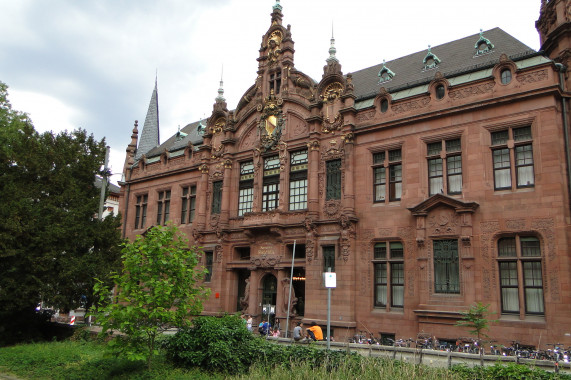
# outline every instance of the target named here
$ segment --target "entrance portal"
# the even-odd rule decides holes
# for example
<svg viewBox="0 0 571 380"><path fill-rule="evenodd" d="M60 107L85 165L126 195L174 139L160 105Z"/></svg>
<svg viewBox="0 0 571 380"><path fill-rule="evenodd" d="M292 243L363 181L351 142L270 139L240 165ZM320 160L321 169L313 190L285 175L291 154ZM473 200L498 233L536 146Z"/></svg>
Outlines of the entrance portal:
<svg viewBox="0 0 571 380"><path fill-rule="evenodd" d="M269 274L264 277L263 281L262 302L262 320L269 320L270 324L274 327L276 307L277 293L277 278L270 274Z"/></svg>

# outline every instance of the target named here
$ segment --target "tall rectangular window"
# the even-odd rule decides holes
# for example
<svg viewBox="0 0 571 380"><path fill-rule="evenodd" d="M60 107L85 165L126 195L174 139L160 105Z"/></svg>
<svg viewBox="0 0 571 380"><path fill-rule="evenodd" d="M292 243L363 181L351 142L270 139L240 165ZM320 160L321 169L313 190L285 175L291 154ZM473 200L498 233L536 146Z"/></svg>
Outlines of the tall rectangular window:
<svg viewBox="0 0 571 380"><path fill-rule="evenodd" d="M213 264L213 252L211 251L206 251L205 253L204 251L205 257L205 268L208 272L206 273L204 278L204 282L210 282L212 278Z"/></svg>
<svg viewBox="0 0 571 380"><path fill-rule="evenodd" d="M291 211L307 209L307 181L308 159L308 150L301 150L303 151L292 152L290 158L290 171L289 194L289 210Z"/></svg>
<svg viewBox="0 0 571 380"><path fill-rule="evenodd" d="M439 193L446 194L460 194L462 190L462 168L461 145L460 139L451 139L428 143L427 146L427 158L428 168L429 190L429 195L434 195ZM443 151L443 145L445 148Z"/></svg>
<svg viewBox="0 0 571 380"><path fill-rule="evenodd" d="M456 293L460 293L459 270L458 240L433 240L434 256L434 279L435 293L446 293L451 294Z"/></svg>
<svg viewBox="0 0 571 380"><path fill-rule="evenodd" d="M322 247L323 259L323 272L335 272L335 246L324 246Z"/></svg>
<svg viewBox="0 0 571 380"><path fill-rule="evenodd" d="M171 190L165 191L158 191L157 212L157 225L165 225L169 219L170 213L170 202Z"/></svg>
<svg viewBox="0 0 571 380"><path fill-rule="evenodd" d="M385 152L373 153L373 194L374 202L384 202L386 194L386 170L384 166L385 160Z"/></svg>
<svg viewBox="0 0 571 380"><path fill-rule="evenodd" d="M252 212L253 200L253 195L254 187L253 183L254 175L254 168L253 161L248 161L240 164L240 177L239 188L238 211L238 216L242 216L248 212Z"/></svg>
<svg viewBox="0 0 571 380"><path fill-rule="evenodd" d="M335 159L337 160L326 161L326 200L335 199L341 199L341 159Z"/></svg>
<svg viewBox="0 0 571 380"><path fill-rule="evenodd" d="M271 74L270 75L270 83L269 81L270 87L270 93L273 91L275 95L279 94L280 93L281 81L281 73L279 70L278 72Z"/></svg>
<svg viewBox="0 0 571 380"><path fill-rule="evenodd" d="M504 237L498 240L498 258L500 283L502 306L502 313L510 314L518 314L522 313L534 315L544 315L544 304L541 255L540 243L538 238L531 236L521 236L517 235L512 237ZM520 297L520 289L523 290Z"/></svg>
<svg viewBox="0 0 571 380"><path fill-rule="evenodd" d="M212 201L211 210L212 214L219 214L221 211L222 193L222 189L223 181L215 181L217 182L213 182L212 193Z"/></svg>
<svg viewBox="0 0 571 380"><path fill-rule="evenodd" d="M511 128L506 130L491 132L491 145L493 162L495 190L513 190L513 183L515 183L517 188L534 187L534 165L531 126ZM515 178L512 178L512 173L515 173Z"/></svg>
<svg viewBox="0 0 571 380"><path fill-rule="evenodd" d="M148 195L146 194L144 195L140 195L136 197L135 223L135 229L143 228L145 227L147 210Z"/></svg>
<svg viewBox="0 0 571 380"><path fill-rule="evenodd" d="M264 170L262 194L262 211L270 211L278 208L279 202L280 167L279 156L275 155L264 159Z"/></svg>
<svg viewBox="0 0 571 380"><path fill-rule="evenodd" d="M404 255L403 244L400 242L377 242L374 247L373 265L375 278L374 301L375 307L386 307L389 305L396 308L400 308L404 306Z"/></svg>
<svg viewBox="0 0 571 380"><path fill-rule="evenodd" d="M397 201L401 199L402 193L402 161L401 150L399 149L397 150L392 150L388 152L389 160L389 201Z"/></svg>
<svg viewBox="0 0 571 380"><path fill-rule="evenodd" d="M196 203L196 186L187 186L182 188L181 211L181 224L191 223L194 219L195 215Z"/></svg>

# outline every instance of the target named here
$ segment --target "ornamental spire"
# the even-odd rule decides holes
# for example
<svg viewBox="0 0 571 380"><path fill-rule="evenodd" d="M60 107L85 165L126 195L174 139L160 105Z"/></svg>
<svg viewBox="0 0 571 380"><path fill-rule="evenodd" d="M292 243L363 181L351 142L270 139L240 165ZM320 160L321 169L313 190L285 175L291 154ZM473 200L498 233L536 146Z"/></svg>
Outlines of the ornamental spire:
<svg viewBox="0 0 571 380"><path fill-rule="evenodd" d="M337 49L335 47L335 38L333 35L333 23L331 23L331 44L329 47L329 58L327 58L327 61L328 63L333 61L338 62L340 61L335 57L335 53L337 53Z"/></svg>
<svg viewBox="0 0 571 380"><path fill-rule="evenodd" d="M280 3L280 0L276 0L276 2L273 7L274 10L278 9L280 12L283 8Z"/></svg>
<svg viewBox="0 0 571 380"><path fill-rule="evenodd" d="M218 102L218 101L223 102L225 101L225 99L223 95L224 94L223 83L223 64L222 66L221 75L220 86L218 90L218 95L215 100Z"/></svg>

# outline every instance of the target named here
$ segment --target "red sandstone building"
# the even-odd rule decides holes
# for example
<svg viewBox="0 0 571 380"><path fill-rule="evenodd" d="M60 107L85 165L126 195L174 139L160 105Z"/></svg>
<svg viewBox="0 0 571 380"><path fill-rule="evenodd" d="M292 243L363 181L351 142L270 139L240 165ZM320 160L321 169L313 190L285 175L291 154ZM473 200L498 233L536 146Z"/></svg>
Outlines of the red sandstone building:
<svg viewBox="0 0 571 380"><path fill-rule="evenodd" d="M131 239L153 225L173 222L205 251L204 264L211 272L204 282L212 289L212 298L205 303L205 314L243 311L260 319L265 312L284 320L289 306L292 322L301 319L326 324L327 294L322 275L329 268L337 274L337 286L333 291L331 323L334 338L341 341L361 330L388 337L409 338L421 332L452 341L468 332L454 325L462 312L478 300L489 305L499 322L492 323L490 336L501 342L513 340L535 345L548 342L571 343L570 212L568 68L571 44L571 1L543 1L537 25L543 48L537 53L498 28L476 34L349 74L343 74L332 42L322 79L315 81L294 66L294 44L290 27L283 27L280 2L274 5L270 27L263 38L256 80L232 111L228 109L221 88L209 118L190 124L159 145L156 87L140 138L136 124L126 156L121 203L124 236ZM288 305L290 276L295 295Z"/></svg>

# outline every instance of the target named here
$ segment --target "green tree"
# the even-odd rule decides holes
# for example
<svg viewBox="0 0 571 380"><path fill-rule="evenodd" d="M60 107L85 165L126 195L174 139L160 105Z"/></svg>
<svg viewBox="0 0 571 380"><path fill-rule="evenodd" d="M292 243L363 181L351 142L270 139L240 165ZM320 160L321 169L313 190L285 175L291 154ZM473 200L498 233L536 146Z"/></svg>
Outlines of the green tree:
<svg viewBox="0 0 571 380"><path fill-rule="evenodd" d="M102 221L93 218L98 210L100 192L94 185L96 175L102 176L106 174L103 169L106 148L104 140L98 141L82 129L56 134L50 132L38 133L26 113L13 110L8 99L7 86L0 81L0 197L2 204L0 211L0 345L11 334L24 332L27 325L26 316L34 316L36 304L41 301L60 309L73 309L85 303L88 308L93 301L92 294L95 276L107 282L111 271L119 267L120 217L111 215ZM23 322L20 326L10 325L12 321Z"/></svg>
<svg viewBox="0 0 571 380"><path fill-rule="evenodd" d="M134 242L123 244L122 256L123 266L122 272L112 276L116 286L113 291L102 282L95 285L95 289L100 298L97 307L96 320L102 327L102 335L116 330L123 334L116 334L110 344L110 348L132 360L145 360L150 369L153 356L158 353L157 339L162 332L171 327L184 327L188 325L190 315L198 315L202 310L202 301L208 297L209 291L198 284L207 271L203 267L197 268L200 256L198 248L188 246L187 239L171 224L165 227L157 226L150 229L142 236L138 236Z"/></svg>
<svg viewBox="0 0 571 380"><path fill-rule="evenodd" d="M478 302L473 305L465 312L459 312L462 316L458 322L457 320L456 326L465 327L469 328L469 332L477 337L477 342L479 350L481 366L483 364L483 354L482 337L488 337L485 331L489 329L489 323L496 320L488 320L488 315L496 313L488 311L489 304L485 305L480 302Z"/></svg>

